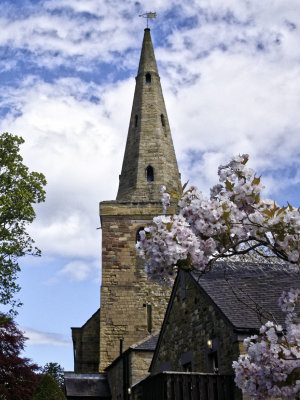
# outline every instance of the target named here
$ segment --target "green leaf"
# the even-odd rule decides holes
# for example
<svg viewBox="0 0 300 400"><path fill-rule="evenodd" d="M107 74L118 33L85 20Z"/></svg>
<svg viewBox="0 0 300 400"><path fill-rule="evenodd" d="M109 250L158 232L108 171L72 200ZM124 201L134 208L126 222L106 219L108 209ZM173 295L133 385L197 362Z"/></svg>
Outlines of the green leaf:
<svg viewBox="0 0 300 400"><path fill-rule="evenodd" d="M258 204L260 201L260 194L259 193L255 195L255 204Z"/></svg>
<svg viewBox="0 0 300 400"><path fill-rule="evenodd" d="M172 227L173 223L172 225L172 222L168 222L167 224L166 222L166 227L168 231L170 231Z"/></svg>
<svg viewBox="0 0 300 400"><path fill-rule="evenodd" d="M278 216L282 213L287 210L288 207L282 207L282 208L278 210L277 215Z"/></svg>
<svg viewBox="0 0 300 400"><path fill-rule="evenodd" d="M230 215L230 212L228 211L226 212L224 212L223 215L224 220L227 221Z"/></svg>
<svg viewBox="0 0 300 400"><path fill-rule="evenodd" d="M265 209L267 210L262 211L263 214L270 218L273 216L273 211L271 210Z"/></svg>
<svg viewBox="0 0 300 400"><path fill-rule="evenodd" d="M225 183L226 188L228 191L232 191L234 186L234 183L230 183L227 179Z"/></svg>
<svg viewBox="0 0 300 400"><path fill-rule="evenodd" d="M182 192L184 192L184 191L187 186L189 181L187 181L187 183L186 181L182 187Z"/></svg>
<svg viewBox="0 0 300 400"><path fill-rule="evenodd" d="M15 282L19 271L18 258L24 256L25 254L40 255L40 250L33 246L34 241L27 232L27 227L35 218L34 204L45 201L45 190L46 180L43 174L36 172L31 172L27 166L23 164L23 160L19 152L20 146L25 141L20 137L7 133L0 134L0 303L13 306L11 311L19 304L13 297L21 289Z"/></svg>
<svg viewBox="0 0 300 400"><path fill-rule="evenodd" d="M261 177L255 178L257 177L255 177L252 182L252 185L259 185L260 183Z"/></svg>

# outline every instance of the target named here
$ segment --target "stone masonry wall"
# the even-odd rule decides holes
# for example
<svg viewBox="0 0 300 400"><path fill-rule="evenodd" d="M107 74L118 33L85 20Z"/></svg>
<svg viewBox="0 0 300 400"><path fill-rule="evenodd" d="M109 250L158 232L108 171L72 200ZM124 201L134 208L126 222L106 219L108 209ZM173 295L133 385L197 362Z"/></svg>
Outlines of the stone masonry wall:
<svg viewBox="0 0 300 400"><path fill-rule="evenodd" d="M130 354L130 366L131 364L130 373L130 386L132 386L143 379L149 375L148 371L152 360L153 355L153 351L132 351Z"/></svg>
<svg viewBox="0 0 300 400"><path fill-rule="evenodd" d="M114 365L109 368L107 372L107 376L111 392L111 399L114 400L123 400L124 396L123 395L123 359L121 358L115 362Z"/></svg>
<svg viewBox="0 0 300 400"><path fill-rule="evenodd" d="M142 48L138 74L136 78L136 85L130 121L125 152L117 197L117 201L160 201L161 197L161 188L164 184L168 190L178 190L180 186L180 177L164 100L149 29L146 29ZM154 170L154 177L153 181L149 182L146 177L146 167L151 166ZM151 79L147 81L146 76L150 76Z"/></svg>
<svg viewBox="0 0 300 400"><path fill-rule="evenodd" d="M129 374L128 378L128 382L126 382L126 389L130 388L149 374L148 370L150 366L153 355L153 351L136 351L133 349L124 354L108 368L107 373L109 383L111 391L112 400L124 400L124 362L128 362L128 370Z"/></svg>
<svg viewBox="0 0 300 400"><path fill-rule="evenodd" d="M99 347L99 325L100 315L99 310L80 328L72 328L72 335L74 351L74 373L97 373L99 366L99 353L96 351Z"/></svg>
<svg viewBox="0 0 300 400"><path fill-rule="evenodd" d="M163 320L170 294L170 289L161 286L148 280L143 267L144 261L139 258L136 248L136 236L138 229L151 223L153 216L161 213L161 205L148 203L138 205L133 203L103 202L101 206L102 236L102 275L100 328L100 372L104 370L119 354L120 339L123 339L123 350L145 338L149 333L148 329L147 304L152 306L152 332L159 331Z"/></svg>
<svg viewBox="0 0 300 400"><path fill-rule="evenodd" d="M152 372L160 372L162 366L167 366L170 371L183 371L183 363L191 361L193 371L200 372L211 372L209 357L210 351L207 345L207 340L211 339L218 354L219 373L224 374L233 374L232 366L232 361L237 359L239 354L239 342L233 342L233 334L231 326L223 320L220 314L211 304L206 297L195 285L191 278L188 274L184 274L184 278L179 283L159 350Z"/></svg>

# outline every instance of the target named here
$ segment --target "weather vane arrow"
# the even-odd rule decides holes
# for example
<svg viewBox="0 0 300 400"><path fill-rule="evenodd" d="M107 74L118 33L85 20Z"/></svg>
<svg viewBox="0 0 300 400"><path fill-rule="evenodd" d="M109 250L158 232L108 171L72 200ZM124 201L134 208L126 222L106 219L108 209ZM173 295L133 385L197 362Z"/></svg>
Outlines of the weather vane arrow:
<svg viewBox="0 0 300 400"><path fill-rule="evenodd" d="M140 16L139 17L147 18L147 29L148 27L148 23L149 19L152 19L157 17L157 16L156 12L147 12L143 14L138 15Z"/></svg>

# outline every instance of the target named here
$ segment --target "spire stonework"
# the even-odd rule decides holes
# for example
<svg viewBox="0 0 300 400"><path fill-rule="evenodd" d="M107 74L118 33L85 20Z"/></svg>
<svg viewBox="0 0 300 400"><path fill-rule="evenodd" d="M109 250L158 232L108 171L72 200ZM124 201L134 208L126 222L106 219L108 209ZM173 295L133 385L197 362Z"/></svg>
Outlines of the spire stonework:
<svg viewBox="0 0 300 400"><path fill-rule="evenodd" d="M117 201L160 201L161 196L160 192L162 185L166 186L168 190L178 190L180 183L180 178L165 105L162 90L150 34L150 29L146 27L145 31L141 54L131 115L125 152L117 197ZM148 167L151 167L150 172L150 177Z"/></svg>
<svg viewBox="0 0 300 400"><path fill-rule="evenodd" d="M153 217L162 213L161 196L160 190L163 184L170 190L177 190L180 184L180 178L168 120L150 34L150 29L146 28L144 36L128 133L127 141L116 201L105 201L100 203L100 214L102 230L102 275L100 321L100 360L99 371L103 372L119 355L121 338L124 351L130 346L145 338L149 334L160 330L171 290L148 280L143 267L144 261L140 259L135 248L139 230L147 225L151 224ZM168 211L175 213L175 205Z"/></svg>

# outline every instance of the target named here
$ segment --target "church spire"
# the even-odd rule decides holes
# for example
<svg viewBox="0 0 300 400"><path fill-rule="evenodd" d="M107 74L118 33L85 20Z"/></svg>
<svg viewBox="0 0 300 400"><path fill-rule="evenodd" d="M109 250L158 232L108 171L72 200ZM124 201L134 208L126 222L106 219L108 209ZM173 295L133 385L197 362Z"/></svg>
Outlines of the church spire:
<svg viewBox="0 0 300 400"><path fill-rule="evenodd" d="M150 71L158 75L158 70L155 57L149 28L146 28L145 31L144 36L141 53L138 74L143 74Z"/></svg>
<svg viewBox="0 0 300 400"><path fill-rule="evenodd" d="M163 184L169 190L178 190L180 183L180 178L166 110L161 87L149 27L145 30L140 60L130 121L125 152L117 197L117 201L134 202L160 201L161 197L160 191Z"/></svg>

